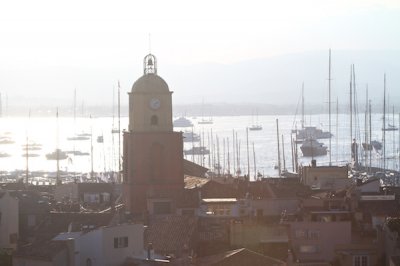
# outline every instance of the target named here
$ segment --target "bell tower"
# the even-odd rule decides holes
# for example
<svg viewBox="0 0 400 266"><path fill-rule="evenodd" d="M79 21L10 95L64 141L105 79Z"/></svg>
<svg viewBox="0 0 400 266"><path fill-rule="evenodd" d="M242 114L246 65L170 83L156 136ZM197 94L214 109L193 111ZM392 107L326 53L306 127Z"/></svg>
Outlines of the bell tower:
<svg viewBox="0 0 400 266"><path fill-rule="evenodd" d="M157 214L173 213L177 198L184 189L183 158L183 147L182 132L173 132L172 101L172 94L167 84L157 73L157 60L154 55L149 54L144 57L143 64L144 74L133 85L129 97L129 131L123 133L123 150L124 200L126 208L133 214L139 215L144 213Z"/></svg>
<svg viewBox="0 0 400 266"><path fill-rule="evenodd" d="M135 82L129 95L129 130L136 132L152 132L156 131L161 132L173 131L172 112L172 93L169 89L167 83L162 78L157 75L157 61L155 55L149 54L144 59L143 65L144 71L144 75Z"/></svg>

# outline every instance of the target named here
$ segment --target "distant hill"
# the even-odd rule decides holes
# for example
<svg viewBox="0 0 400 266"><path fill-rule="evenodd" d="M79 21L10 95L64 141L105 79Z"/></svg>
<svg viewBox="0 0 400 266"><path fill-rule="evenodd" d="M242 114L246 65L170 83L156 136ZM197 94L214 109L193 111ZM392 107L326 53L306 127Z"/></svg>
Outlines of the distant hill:
<svg viewBox="0 0 400 266"><path fill-rule="evenodd" d="M248 114L253 106L259 108L265 107L272 111L277 110L283 105L286 109L295 108L300 96L302 83L304 81L306 106L327 106L328 98L328 50L290 54L250 60L227 65L214 63L190 65L170 65L162 62L162 55L157 55L159 59L159 75L165 79L173 93L173 102L179 112L196 104L198 107L201 103L212 104L217 110L222 106L242 105ZM95 68L63 67L52 67L37 69L0 69L0 90L4 102L6 93L10 111L25 112L28 107L44 110L62 105L70 114L73 103L73 90L77 88L78 106L83 105L87 108L95 108L103 113L110 114L112 109L113 87L116 98L117 80L121 80L121 104L127 107L128 99L126 94L130 89L134 81L142 75L141 62L132 62L131 66L110 67L106 65ZM340 105L347 105L349 96L350 64L355 63L358 102L363 105L365 100L365 88L368 83L370 97L375 109L382 104L383 94L383 73L387 73L387 88L389 96L389 105L400 105L400 50L390 51L338 51L332 50L332 101L339 100Z"/></svg>
<svg viewBox="0 0 400 266"><path fill-rule="evenodd" d="M304 82L306 103L319 104L328 102L328 51L316 51L298 54L290 54L268 58L251 60L228 65L206 64L183 67L173 67L167 70L166 78L172 89L176 91L174 98L175 103L194 102L199 102L203 99L207 102L246 103L264 103L277 105L282 104L295 104L300 96L302 83ZM365 102L365 90L368 83L370 97L374 104L379 104L383 97L383 72L387 74L387 90L392 101L397 100L396 104L400 104L400 55L400 51L332 51L332 68L331 99L335 102L337 97L340 103L348 102L349 94L350 64L355 63L358 103Z"/></svg>

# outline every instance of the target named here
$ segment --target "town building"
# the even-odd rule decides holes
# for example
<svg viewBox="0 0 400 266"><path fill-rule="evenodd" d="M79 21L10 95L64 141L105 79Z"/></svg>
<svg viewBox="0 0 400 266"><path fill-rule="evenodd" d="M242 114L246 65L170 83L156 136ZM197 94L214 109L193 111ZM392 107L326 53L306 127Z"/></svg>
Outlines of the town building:
<svg viewBox="0 0 400 266"><path fill-rule="evenodd" d="M17 241L19 233L19 215L18 200L10 195L8 191L0 189L0 250L15 250L17 247Z"/></svg>

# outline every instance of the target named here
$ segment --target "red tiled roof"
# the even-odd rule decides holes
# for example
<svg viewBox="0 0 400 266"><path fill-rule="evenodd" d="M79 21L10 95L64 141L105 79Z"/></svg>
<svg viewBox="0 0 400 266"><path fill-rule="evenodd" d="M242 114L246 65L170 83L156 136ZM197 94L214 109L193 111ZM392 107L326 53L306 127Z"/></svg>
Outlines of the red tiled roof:
<svg viewBox="0 0 400 266"><path fill-rule="evenodd" d="M24 246L18 247L17 251L12 255L15 257L30 258L42 260L51 260L56 254L65 249L67 249L67 243L64 241L43 241L41 242L37 242L33 244L29 244Z"/></svg>
<svg viewBox="0 0 400 266"><path fill-rule="evenodd" d="M240 248L242 249L233 250L197 259L196 265L203 266L241 266L245 265L260 266L280 266L287 265L283 261L260 254L244 248Z"/></svg>
<svg viewBox="0 0 400 266"><path fill-rule="evenodd" d="M201 187L208 183L211 180L207 178L206 178L190 176L185 176L184 181L185 185L185 189L192 189Z"/></svg>
<svg viewBox="0 0 400 266"><path fill-rule="evenodd" d="M191 217L172 215L167 216L159 217L153 217L150 221L150 223L145 233L145 246L147 246L147 243L152 243L153 248L157 253L164 254L178 254L183 251L188 250L192 247L193 242L197 226L197 220L195 217Z"/></svg>
<svg viewBox="0 0 400 266"><path fill-rule="evenodd" d="M70 228L72 232L84 230L86 228L97 228L101 226L105 226L110 224L113 214L109 213L50 213L46 220L40 225L38 227L35 233L38 239L48 240L51 239L57 235L62 232L67 232Z"/></svg>
<svg viewBox="0 0 400 266"><path fill-rule="evenodd" d="M209 170L209 169L202 166L193 162L184 159L183 163L184 169L184 174L187 175L202 177L204 177L206 172Z"/></svg>

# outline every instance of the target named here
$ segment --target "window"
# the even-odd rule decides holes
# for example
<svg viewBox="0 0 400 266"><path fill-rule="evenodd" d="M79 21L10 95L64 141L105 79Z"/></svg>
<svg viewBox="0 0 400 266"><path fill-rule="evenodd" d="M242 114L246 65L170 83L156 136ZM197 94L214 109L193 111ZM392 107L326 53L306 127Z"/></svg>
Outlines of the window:
<svg viewBox="0 0 400 266"><path fill-rule="evenodd" d="M317 246L311 245L301 245L299 248L299 252L302 253L316 253L318 250Z"/></svg>
<svg viewBox="0 0 400 266"><path fill-rule="evenodd" d="M298 239L302 239L306 238L306 230L300 229L296 229L295 232L295 237Z"/></svg>
<svg viewBox="0 0 400 266"><path fill-rule="evenodd" d="M320 238L320 231L318 230L310 230L300 229L296 229L294 233L295 234L295 238L299 239L303 239L316 240Z"/></svg>
<svg viewBox="0 0 400 266"><path fill-rule="evenodd" d="M317 230L309 230L308 233L308 239L312 239L316 240L319 239L320 235L320 232Z"/></svg>
<svg viewBox="0 0 400 266"><path fill-rule="evenodd" d="M155 115L154 114L151 118L151 125L157 126L158 124L158 117Z"/></svg>
<svg viewBox="0 0 400 266"><path fill-rule="evenodd" d="M353 266L369 266L369 257L366 255L357 255L359 256L354 256L353 259Z"/></svg>
<svg viewBox="0 0 400 266"><path fill-rule="evenodd" d="M114 240L114 248L123 248L128 247L128 237L115 237Z"/></svg>

